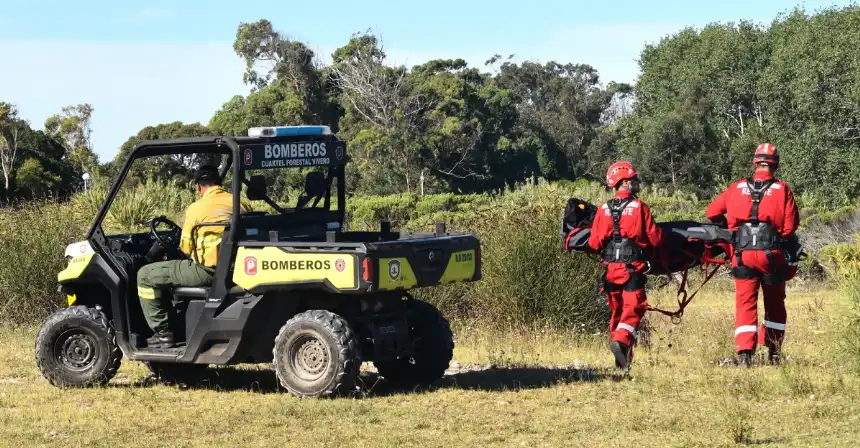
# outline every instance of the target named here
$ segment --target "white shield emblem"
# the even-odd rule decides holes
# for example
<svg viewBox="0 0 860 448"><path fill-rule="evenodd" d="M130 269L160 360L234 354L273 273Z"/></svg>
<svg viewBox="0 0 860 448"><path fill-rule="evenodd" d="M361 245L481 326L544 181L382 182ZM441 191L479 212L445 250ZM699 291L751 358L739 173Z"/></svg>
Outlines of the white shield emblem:
<svg viewBox="0 0 860 448"><path fill-rule="evenodd" d="M397 280L400 275L400 264L399 260L391 260L388 265L388 270L389 276L391 280Z"/></svg>

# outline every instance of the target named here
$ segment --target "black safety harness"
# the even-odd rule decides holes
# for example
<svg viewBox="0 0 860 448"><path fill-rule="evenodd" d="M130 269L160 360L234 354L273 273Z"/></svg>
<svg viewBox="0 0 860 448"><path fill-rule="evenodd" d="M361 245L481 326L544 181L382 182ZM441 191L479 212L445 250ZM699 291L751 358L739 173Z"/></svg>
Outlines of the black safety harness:
<svg viewBox="0 0 860 448"><path fill-rule="evenodd" d="M624 263L629 265L635 261L644 260L644 251L632 239L623 237L621 234L620 222L623 212L633 199L629 197L624 199L616 198L607 202L607 206L610 212L613 223L613 235L611 239L604 250L604 261L608 263Z"/></svg>
<svg viewBox="0 0 860 448"><path fill-rule="evenodd" d="M608 263L625 263L630 276L629 282L623 286L623 290L634 291L643 288L647 280L646 272L636 273L631 263L635 261L644 261L648 262L645 251L632 240L621 235L620 221L624 210L633 199L629 197L624 199L616 198L606 203L613 221L613 236L604 250L604 261ZM717 264L714 269L708 272L704 280L692 294L688 294L687 287L687 268L683 272L683 277L677 294L678 308L675 312L648 305L647 310L661 313L671 318L673 323L678 324L684 314L684 310L704 285L715 275L722 264ZM611 287L605 280L605 269L604 271L604 285L600 292Z"/></svg>
<svg viewBox="0 0 860 448"><path fill-rule="evenodd" d="M760 222L759 217L759 207L762 199L767 191L776 180L772 178L765 181L747 178L747 187L750 193L752 204L749 219L741 223L737 230L733 235L733 245L738 266L732 270L732 274L738 279L749 279L759 277L767 284L778 282L782 277L782 273L767 274L763 275L757 271L744 265L742 259L742 252L749 250L765 251L768 263L772 265L772 250L782 249L783 240L775 226L767 222Z"/></svg>
<svg viewBox="0 0 860 448"><path fill-rule="evenodd" d="M624 285L624 289L630 291L634 291L644 287L647 279L644 273L637 273L632 263L636 261L648 261L644 250L631 239L622 236L620 224L621 218L625 209L632 201L635 197L629 197L625 198L615 198L607 202L607 207L610 213L613 223L613 233L612 237L604 249L604 263L624 263L631 279ZM605 279L606 270L604 268L604 278ZM608 284L604 287L610 287Z"/></svg>

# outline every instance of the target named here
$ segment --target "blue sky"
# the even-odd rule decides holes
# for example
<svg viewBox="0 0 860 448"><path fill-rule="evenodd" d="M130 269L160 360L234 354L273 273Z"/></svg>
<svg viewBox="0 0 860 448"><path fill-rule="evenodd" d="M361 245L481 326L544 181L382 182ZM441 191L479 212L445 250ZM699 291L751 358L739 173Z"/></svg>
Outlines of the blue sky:
<svg viewBox="0 0 860 448"><path fill-rule="evenodd" d="M310 2L265 0L223 1L186 0L135 2L82 1L70 2L32 0L6 3L0 11L0 101L14 102L32 127L41 129L46 118L66 105L88 102L93 105L93 146L102 162L112 159L122 142L145 126L174 121L207 123L214 112L232 96L249 92L242 80L244 65L231 49L238 23L268 18L280 32L310 45L324 61L355 32L370 28L380 36L392 62L410 65L441 57L462 57L477 67L495 53L516 55L516 60L529 60L589 63L599 70L602 80L634 82L638 74L637 58L642 47L687 26L744 19L765 23L799 5L810 11L833 5L847 5L848 1L725 0L719 1L668 0L634 1L531 0L526 2L500 0L396 2L379 0Z"/></svg>

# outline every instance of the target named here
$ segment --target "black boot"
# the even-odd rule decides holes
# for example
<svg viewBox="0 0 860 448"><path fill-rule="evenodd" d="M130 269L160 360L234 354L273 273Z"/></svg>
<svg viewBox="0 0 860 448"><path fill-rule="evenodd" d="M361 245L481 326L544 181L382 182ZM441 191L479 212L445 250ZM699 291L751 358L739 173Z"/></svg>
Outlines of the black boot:
<svg viewBox="0 0 860 448"><path fill-rule="evenodd" d="M772 346L768 346L768 363L772 365L779 365L781 362L781 354L778 347Z"/></svg>
<svg viewBox="0 0 860 448"><path fill-rule="evenodd" d="M738 365L746 367L750 367L752 365L753 351L751 350L743 350L738 353Z"/></svg>
<svg viewBox="0 0 860 448"><path fill-rule="evenodd" d="M610 345L610 349L613 355L614 355L616 367L620 369L628 369L628 360L629 348L627 345L617 341L612 341Z"/></svg>
<svg viewBox="0 0 860 448"><path fill-rule="evenodd" d="M147 344L149 348L170 348L174 346L174 337L173 333L169 330L164 330L162 331L156 332L153 336L147 339Z"/></svg>

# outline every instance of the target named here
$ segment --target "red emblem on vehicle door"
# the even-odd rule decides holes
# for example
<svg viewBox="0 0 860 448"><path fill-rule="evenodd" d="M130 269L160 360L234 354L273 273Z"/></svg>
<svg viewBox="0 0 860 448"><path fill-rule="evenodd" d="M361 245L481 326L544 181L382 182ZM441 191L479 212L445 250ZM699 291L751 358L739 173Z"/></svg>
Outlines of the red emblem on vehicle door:
<svg viewBox="0 0 860 448"><path fill-rule="evenodd" d="M248 166L252 165L253 159L253 154L251 149L245 149L244 154L244 164Z"/></svg>
<svg viewBox="0 0 860 448"><path fill-rule="evenodd" d="M247 275L255 275L257 272L257 261L256 257L249 256L244 259L244 270Z"/></svg>
<svg viewBox="0 0 860 448"><path fill-rule="evenodd" d="M335 267L338 272L343 272L345 269L345 261L342 259L337 259L335 263Z"/></svg>

